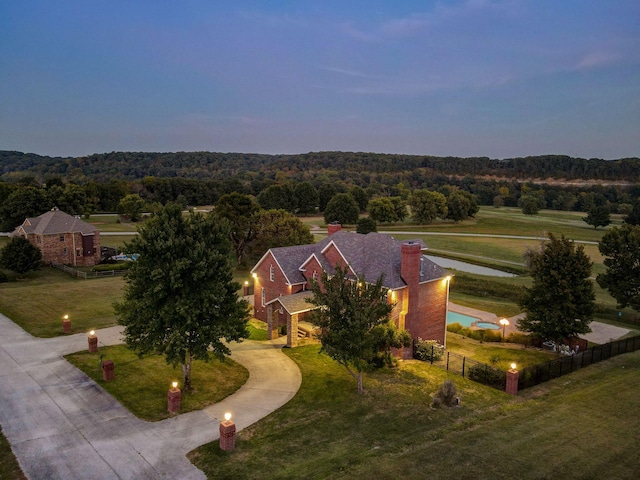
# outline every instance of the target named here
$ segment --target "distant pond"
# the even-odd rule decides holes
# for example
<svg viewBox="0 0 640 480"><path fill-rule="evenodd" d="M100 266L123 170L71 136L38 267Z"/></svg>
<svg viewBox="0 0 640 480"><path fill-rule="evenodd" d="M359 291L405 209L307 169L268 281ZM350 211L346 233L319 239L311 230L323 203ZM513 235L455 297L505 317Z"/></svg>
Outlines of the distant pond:
<svg viewBox="0 0 640 480"><path fill-rule="evenodd" d="M486 267L476 265L456 260L435 256L427 255L427 258L446 269L449 268L464 272L472 273L480 275L502 277L516 277L517 275L510 273Z"/></svg>

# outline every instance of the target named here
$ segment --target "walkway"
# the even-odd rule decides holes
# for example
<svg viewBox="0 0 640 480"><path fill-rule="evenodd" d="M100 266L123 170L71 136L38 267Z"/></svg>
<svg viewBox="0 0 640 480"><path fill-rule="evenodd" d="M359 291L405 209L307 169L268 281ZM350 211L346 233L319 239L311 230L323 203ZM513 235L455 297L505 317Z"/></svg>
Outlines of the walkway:
<svg viewBox="0 0 640 480"><path fill-rule="evenodd" d="M137 419L94 382L63 359L62 355L87 349L87 340L84 334L47 339L34 338L4 316L0 314L0 423L25 474L31 479L120 479L204 479L205 475L187 460L186 453L203 444L219 438L219 423L225 412L231 412L238 430L247 427L286 403L294 396L301 384L301 374L294 362L282 353L278 343L246 341L232 346L232 358L246 367L250 373L247 383L233 395L207 409L184 414L159 422L147 422ZM101 346L121 343L119 326L96 331Z"/></svg>

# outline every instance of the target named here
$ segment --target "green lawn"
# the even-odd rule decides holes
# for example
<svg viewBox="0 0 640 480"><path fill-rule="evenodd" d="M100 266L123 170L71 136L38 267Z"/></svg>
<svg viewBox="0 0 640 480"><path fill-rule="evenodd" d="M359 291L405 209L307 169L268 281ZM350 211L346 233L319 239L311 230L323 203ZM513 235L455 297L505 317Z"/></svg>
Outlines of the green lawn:
<svg viewBox="0 0 640 480"><path fill-rule="evenodd" d="M52 268L45 268L39 271L28 274L27 279L0 284L0 311L31 334L38 337L54 337L62 334L62 316L68 314L71 320L73 333L83 332L116 324L113 308L113 303L121 298L124 281L122 277L114 277L86 280L72 278L67 274Z"/></svg>
<svg viewBox="0 0 640 480"><path fill-rule="evenodd" d="M98 353L81 352L65 356L67 360L84 372L117 399L137 417L150 421L157 421L171 416L167 411L167 392L173 380L182 383L181 367L174 368L166 363L164 356L154 355L146 356L141 359L133 352L123 345L102 347ZM181 413L202 409L221 400L234 392L244 384L248 378L248 371L242 366L228 358L225 362L214 360L208 362L194 361L192 368L192 392L183 392L181 403ZM110 382L103 382L99 363L101 355L106 360L113 360L115 368L115 379Z"/></svg>
<svg viewBox="0 0 640 480"><path fill-rule="evenodd" d="M0 479L13 480L26 480L26 478L22 472L14 455L9 444L0 427Z"/></svg>
<svg viewBox="0 0 640 480"><path fill-rule="evenodd" d="M504 393L449 374L441 369L417 361L401 362L400 368L365 376L365 395L357 395L354 381L343 368L318 352L318 346L306 346L284 351L302 368L303 385L294 399L274 413L238 434L236 449L231 453L221 451L215 441L190 453L189 458L212 479L265 478L362 478L393 479L407 475L417 478L451 479L500 478L552 478L560 473L563 478L635 478L640 457L639 427L640 352L620 356L523 392L515 399ZM459 390L462 407L435 409L431 408L431 397L446 378L453 379Z"/></svg>

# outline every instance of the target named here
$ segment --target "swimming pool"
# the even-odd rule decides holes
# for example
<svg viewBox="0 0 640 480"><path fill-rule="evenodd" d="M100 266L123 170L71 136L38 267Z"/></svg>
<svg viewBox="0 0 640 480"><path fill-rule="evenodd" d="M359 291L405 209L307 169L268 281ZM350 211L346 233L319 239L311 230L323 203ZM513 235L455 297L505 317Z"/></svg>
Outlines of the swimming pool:
<svg viewBox="0 0 640 480"><path fill-rule="evenodd" d="M484 322L479 318L466 315L457 312L449 311L447 313L447 324L458 323L465 327L471 327L473 322L477 322L475 326L486 329L493 329L497 330L501 328L499 325L488 322Z"/></svg>

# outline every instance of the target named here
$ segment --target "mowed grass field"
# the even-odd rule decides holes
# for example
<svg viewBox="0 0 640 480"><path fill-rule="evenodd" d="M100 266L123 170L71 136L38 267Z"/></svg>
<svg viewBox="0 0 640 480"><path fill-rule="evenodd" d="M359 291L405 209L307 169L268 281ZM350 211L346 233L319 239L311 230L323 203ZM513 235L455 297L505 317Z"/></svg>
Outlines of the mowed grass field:
<svg viewBox="0 0 640 480"><path fill-rule="evenodd" d="M640 440L638 436L640 403L640 352L620 356L520 393L517 397L480 385L418 361L401 362L399 369L380 371L365 377L365 394L358 396L353 380L342 367L318 352L318 346L306 346L284 351L299 365L303 375L302 387L294 399L273 414L238 434L235 450L230 453L221 451L216 441L191 452L190 459L212 479L366 478L393 479L404 477L434 479L544 479L558 477L576 479L635 479L640 461ZM446 378L456 383L461 400L461 407L433 409L430 400Z"/></svg>

